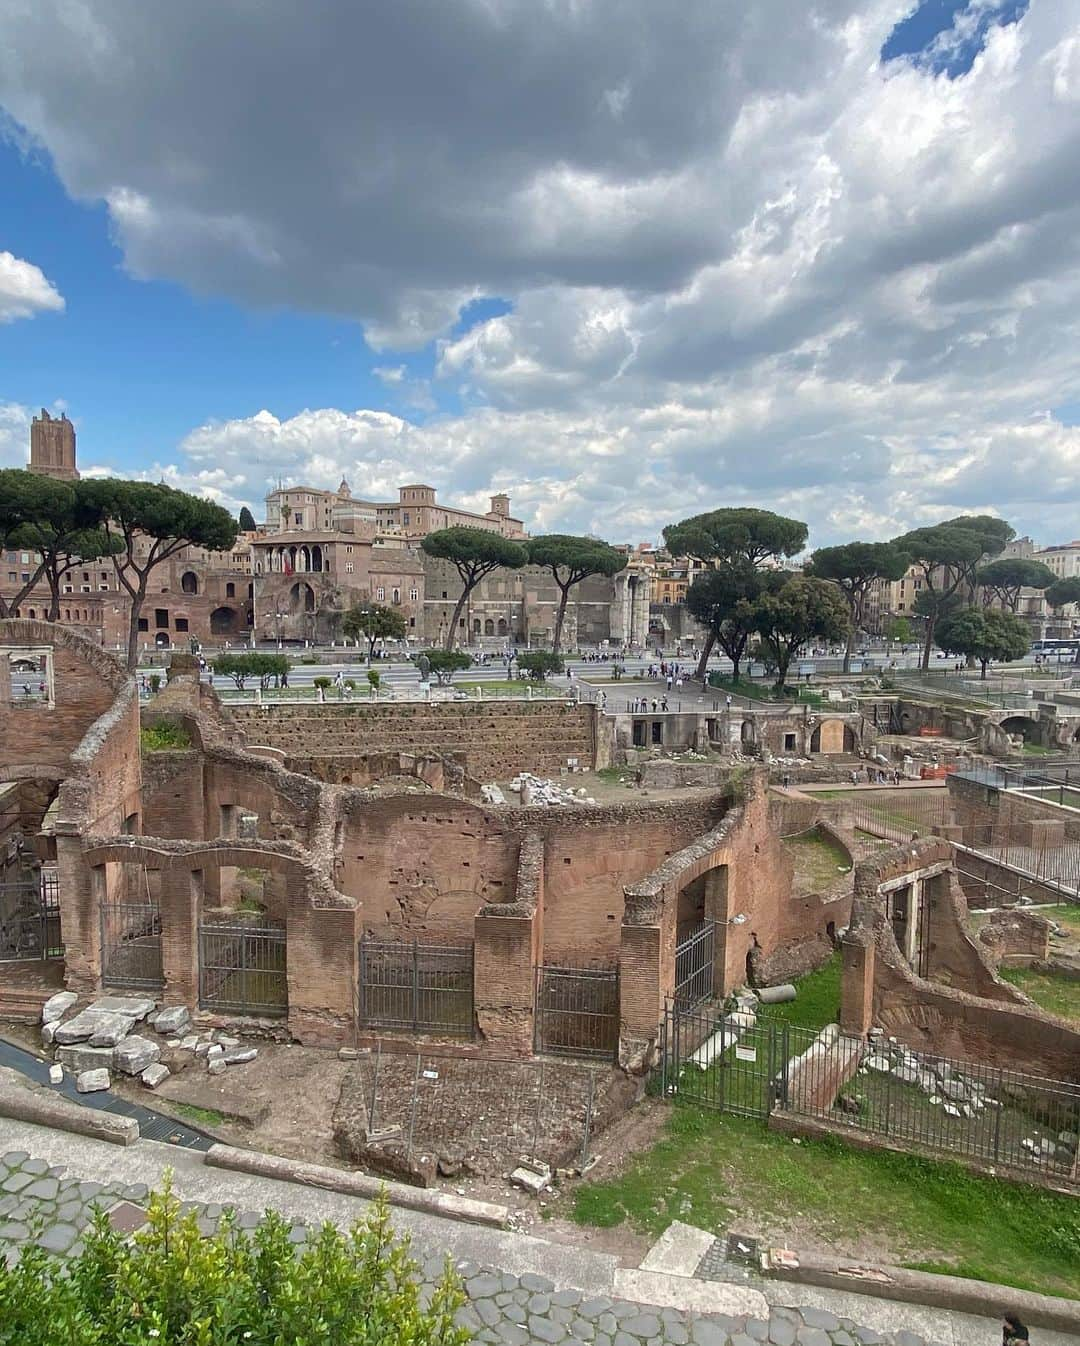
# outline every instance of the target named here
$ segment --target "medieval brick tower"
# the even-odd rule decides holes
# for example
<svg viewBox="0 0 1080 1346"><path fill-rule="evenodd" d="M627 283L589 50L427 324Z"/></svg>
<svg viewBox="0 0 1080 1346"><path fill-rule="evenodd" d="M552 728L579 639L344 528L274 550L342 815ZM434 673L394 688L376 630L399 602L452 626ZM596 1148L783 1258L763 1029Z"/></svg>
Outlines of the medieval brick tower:
<svg viewBox="0 0 1080 1346"><path fill-rule="evenodd" d="M54 418L43 408L40 417L34 417L31 426L29 471L65 480L76 480L79 475L76 466L76 439L74 425L63 413L58 420Z"/></svg>

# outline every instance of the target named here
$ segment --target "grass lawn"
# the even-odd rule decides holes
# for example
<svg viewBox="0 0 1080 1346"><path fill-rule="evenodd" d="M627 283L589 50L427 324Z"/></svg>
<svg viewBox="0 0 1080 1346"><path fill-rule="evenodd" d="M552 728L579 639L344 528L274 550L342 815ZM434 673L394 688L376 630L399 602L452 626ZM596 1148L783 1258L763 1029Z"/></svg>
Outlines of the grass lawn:
<svg viewBox="0 0 1080 1346"><path fill-rule="evenodd" d="M794 863L797 888L800 892L819 892L834 885L842 875L850 872L851 864L845 851L826 835L814 829L785 839L783 843L791 855Z"/></svg>
<svg viewBox="0 0 1080 1346"><path fill-rule="evenodd" d="M542 683L512 680L470 681L464 680L451 683L454 690L467 692L471 695L475 695L475 688L482 688L484 696L513 696L525 698L526 687L531 687L533 697L543 697L566 696L565 689L557 689Z"/></svg>
<svg viewBox="0 0 1080 1346"><path fill-rule="evenodd" d="M1036 913L1054 921L1055 923L1076 931L1080 936L1080 904L1069 903L1037 908Z"/></svg>
<svg viewBox="0 0 1080 1346"><path fill-rule="evenodd" d="M824 699L822 695L803 686L787 687L779 691L772 684L761 682L752 682L741 679L737 682L728 677L716 674L709 674L707 690L721 690L753 700L778 703L800 704L821 707Z"/></svg>
<svg viewBox="0 0 1080 1346"><path fill-rule="evenodd" d="M1018 988L1045 1011L1080 1023L1080 982L1063 976L1017 967L1001 967L999 971L999 976Z"/></svg>
<svg viewBox="0 0 1080 1346"><path fill-rule="evenodd" d="M824 966L796 981L797 995L796 1000L767 1007L767 1018L771 1021L780 1021L804 1028L818 1030L839 1018L841 981L841 955L838 950Z"/></svg>
<svg viewBox="0 0 1080 1346"><path fill-rule="evenodd" d="M905 1155L857 1150L832 1139L794 1141L768 1131L762 1122L691 1107L673 1107L662 1139L614 1179L581 1185L573 1194L571 1216L578 1224L608 1227L626 1222L655 1237L675 1218L718 1233L730 1229L771 1233L798 1248L801 1238L856 1249L862 1239L886 1245L892 1258L904 1264L1059 1295L1080 1297L1080 1203L1073 1198L971 1174L957 1165Z"/></svg>
<svg viewBox="0 0 1080 1346"><path fill-rule="evenodd" d="M172 1110L179 1115L198 1124L206 1126L219 1126L225 1122L224 1116L215 1110L202 1108L197 1106L180 1103L172 1103Z"/></svg>

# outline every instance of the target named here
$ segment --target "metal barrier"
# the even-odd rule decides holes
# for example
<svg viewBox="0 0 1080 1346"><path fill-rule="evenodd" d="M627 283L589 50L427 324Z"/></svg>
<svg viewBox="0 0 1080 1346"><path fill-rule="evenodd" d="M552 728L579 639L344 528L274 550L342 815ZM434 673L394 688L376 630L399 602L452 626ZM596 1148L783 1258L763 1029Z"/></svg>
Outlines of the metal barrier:
<svg viewBox="0 0 1080 1346"><path fill-rule="evenodd" d="M235 1013L273 1016L286 1014L288 1005L286 965L286 932L283 926L215 923L199 926L199 1005L204 1009Z"/></svg>
<svg viewBox="0 0 1080 1346"><path fill-rule="evenodd" d="M61 929L57 870L53 867L42 867L35 875L21 880L0 884L0 961L47 960L64 958L64 948Z"/></svg>
<svg viewBox="0 0 1080 1346"><path fill-rule="evenodd" d="M358 1020L364 1026L403 1031L434 1032L472 1037L474 1032L474 945L441 945L382 940L366 935L359 942Z"/></svg>
<svg viewBox="0 0 1080 1346"><path fill-rule="evenodd" d="M100 911L102 962L102 982L105 987L158 990L164 985L160 910L156 901L134 902L109 900L102 903Z"/></svg>
<svg viewBox="0 0 1080 1346"><path fill-rule="evenodd" d="M710 999L713 995L715 946L715 922L705 920L677 944L675 954L675 976L674 999L680 1004L688 1007Z"/></svg>
<svg viewBox="0 0 1080 1346"><path fill-rule="evenodd" d="M815 1119L868 1139L900 1143L938 1154L988 1162L1024 1177L1075 1185L1079 1182L1077 1137L1080 1132L1080 1084L914 1050L881 1034L868 1040L844 1035L835 1024L819 1032L760 1015L755 1022L704 1010L686 1010L675 1003L666 1014L661 1033L661 1077L663 1093L672 1100L765 1119L775 1112Z"/></svg>
<svg viewBox="0 0 1080 1346"><path fill-rule="evenodd" d="M603 968L544 965L536 969L535 1022L535 1044L537 1052L611 1060L617 1054L619 1035L619 973L616 967Z"/></svg>

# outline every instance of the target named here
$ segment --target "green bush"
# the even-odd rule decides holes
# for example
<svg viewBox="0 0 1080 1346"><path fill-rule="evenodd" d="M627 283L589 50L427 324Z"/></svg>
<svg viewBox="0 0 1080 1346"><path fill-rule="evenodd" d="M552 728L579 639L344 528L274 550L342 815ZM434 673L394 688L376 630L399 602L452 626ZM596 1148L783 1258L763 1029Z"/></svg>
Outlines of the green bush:
<svg viewBox="0 0 1080 1346"><path fill-rule="evenodd" d="M331 678L324 676L318 676L313 679L313 685L316 689L320 689L324 691L330 688L332 684Z"/></svg>
<svg viewBox="0 0 1080 1346"><path fill-rule="evenodd" d="M140 729L140 741L143 752L151 752L187 749L191 747L191 739L186 729L176 721L164 720Z"/></svg>
<svg viewBox="0 0 1080 1346"><path fill-rule="evenodd" d="M550 674L562 673L564 666L563 661L560 655L547 651L538 650L519 653L517 659L518 669L534 681L542 681Z"/></svg>
<svg viewBox="0 0 1080 1346"><path fill-rule="evenodd" d="M454 1325L454 1313L465 1300L448 1266L426 1310L422 1305L407 1245L394 1238L385 1201L377 1201L370 1215L347 1233L325 1224L300 1251L289 1241L289 1222L271 1212L255 1232L242 1231L227 1214L214 1237L201 1238L194 1213L183 1216L167 1176L163 1190L150 1197L147 1226L128 1241L111 1229L104 1215L98 1215L77 1256L62 1264L35 1245L27 1245L14 1268L0 1260L0 1346L258 1346L465 1346L470 1334Z"/></svg>

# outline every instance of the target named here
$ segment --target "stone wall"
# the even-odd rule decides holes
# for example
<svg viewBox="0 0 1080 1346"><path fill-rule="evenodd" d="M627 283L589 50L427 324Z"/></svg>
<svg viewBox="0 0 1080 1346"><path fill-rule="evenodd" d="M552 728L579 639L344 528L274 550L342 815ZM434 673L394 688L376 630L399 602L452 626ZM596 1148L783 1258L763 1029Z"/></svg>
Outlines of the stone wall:
<svg viewBox="0 0 1080 1346"><path fill-rule="evenodd" d="M859 1037L876 1025L916 1050L1072 1081L1080 1078L1080 1030L1042 1011L1012 987L997 978L987 957L966 930L964 901L951 873L952 846L944 840L927 839L880 852L857 866L851 924L844 942L841 1027ZM930 873L936 880L929 913L931 942L928 977L918 976L897 945L882 896L883 887Z"/></svg>
<svg viewBox="0 0 1080 1346"><path fill-rule="evenodd" d="M311 766L314 758L325 756L339 760L351 753L366 755L374 751L402 751L424 756L447 754L464 762L468 774L479 780L505 780L521 771L554 776L574 758L586 770L597 764L597 711L589 705L575 706L555 699L530 702L510 701L462 702L247 706L233 709L249 743L281 748L290 761Z"/></svg>

